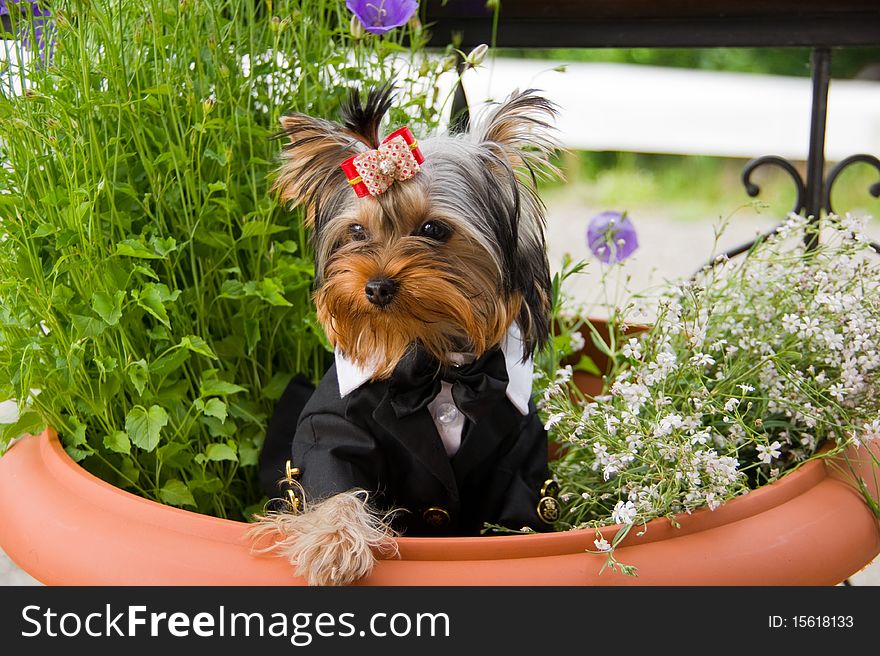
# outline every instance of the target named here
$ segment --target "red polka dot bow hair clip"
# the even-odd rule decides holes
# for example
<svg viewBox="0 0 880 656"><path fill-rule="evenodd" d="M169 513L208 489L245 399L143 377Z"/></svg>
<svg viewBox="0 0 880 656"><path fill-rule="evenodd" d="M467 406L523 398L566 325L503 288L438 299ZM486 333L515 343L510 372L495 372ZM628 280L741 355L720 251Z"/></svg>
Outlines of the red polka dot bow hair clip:
<svg viewBox="0 0 880 656"><path fill-rule="evenodd" d="M370 195L376 196L385 192L394 182L410 179L419 172L424 159L417 142L408 127L402 127L389 135L383 140L378 149L369 150L349 158L342 163L341 167L358 197Z"/></svg>

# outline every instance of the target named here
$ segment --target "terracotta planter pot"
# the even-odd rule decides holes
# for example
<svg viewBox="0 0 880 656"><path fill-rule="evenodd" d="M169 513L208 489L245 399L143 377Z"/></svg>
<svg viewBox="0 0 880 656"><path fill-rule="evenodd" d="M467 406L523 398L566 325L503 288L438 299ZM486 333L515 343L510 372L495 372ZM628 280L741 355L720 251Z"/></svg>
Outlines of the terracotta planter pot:
<svg viewBox="0 0 880 656"><path fill-rule="evenodd" d="M593 531L473 538L400 538L400 559L381 562L364 584L386 585L833 585L862 568L880 552L880 525L852 484L852 475L841 460L811 462L777 482L728 503L714 511L703 510L681 517L679 530L664 520L652 520L642 537L631 533L617 553L619 561L639 567L638 579L609 572L599 575L604 557L584 552L595 547ZM48 432L18 442L0 460L0 545L23 568L44 583L79 585L302 585L282 559L252 555L244 523L213 518L158 504L122 491L90 475L67 456L54 434ZM862 452L856 474L876 486L871 460ZM618 527L603 530L609 541Z"/></svg>

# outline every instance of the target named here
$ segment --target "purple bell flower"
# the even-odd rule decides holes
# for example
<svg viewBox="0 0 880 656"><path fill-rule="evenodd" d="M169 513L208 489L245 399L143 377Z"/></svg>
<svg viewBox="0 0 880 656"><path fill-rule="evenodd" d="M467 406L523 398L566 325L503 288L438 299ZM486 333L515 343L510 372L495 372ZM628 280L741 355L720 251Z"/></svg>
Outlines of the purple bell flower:
<svg viewBox="0 0 880 656"><path fill-rule="evenodd" d="M587 244L593 254L601 261L606 264L613 264L623 261L634 253L638 247L638 241L635 227L625 212L605 211L593 217L590 221L587 233Z"/></svg>
<svg viewBox="0 0 880 656"><path fill-rule="evenodd" d="M366 30L374 34L383 34L406 23L418 9L418 0L346 0L346 5L349 10L356 15Z"/></svg>
<svg viewBox="0 0 880 656"><path fill-rule="evenodd" d="M29 13L33 16L33 30L29 21L22 21L17 37L21 40L22 47L29 47L33 35L41 66L51 60L53 55L55 30L49 9L41 6L38 0L0 0L0 16L7 16L11 18L10 5L16 13L23 15ZM3 21L5 26L7 19Z"/></svg>

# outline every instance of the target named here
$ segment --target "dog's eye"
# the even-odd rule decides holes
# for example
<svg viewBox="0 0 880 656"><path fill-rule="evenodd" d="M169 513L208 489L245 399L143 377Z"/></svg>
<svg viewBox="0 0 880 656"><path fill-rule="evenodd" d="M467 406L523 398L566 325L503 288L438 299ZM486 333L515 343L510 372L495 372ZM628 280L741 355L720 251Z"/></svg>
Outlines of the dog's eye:
<svg viewBox="0 0 880 656"><path fill-rule="evenodd" d="M448 240L452 233L451 228L444 223L435 220L431 220L424 223L419 230L417 235L438 241L444 241Z"/></svg>
<svg viewBox="0 0 880 656"><path fill-rule="evenodd" d="M365 229L362 225L358 224L352 224L349 229L349 233L352 241L365 241L367 238L367 234Z"/></svg>

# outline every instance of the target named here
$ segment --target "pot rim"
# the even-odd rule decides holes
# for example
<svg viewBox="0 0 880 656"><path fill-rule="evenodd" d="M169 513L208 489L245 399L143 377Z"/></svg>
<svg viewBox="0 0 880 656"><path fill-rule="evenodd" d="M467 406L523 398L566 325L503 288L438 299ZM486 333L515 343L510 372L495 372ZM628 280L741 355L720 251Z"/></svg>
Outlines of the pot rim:
<svg viewBox="0 0 880 656"><path fill-rule="evenodd" d="M37 436L29 436L23 440L38 440L39 457L58 485L64 487L67 493L88 502L110 508L122 514L120 506L130 509L138 506L142 514L138 519L144 524L240 545L249 525L245 522L214 517L152 501L117 487L95 476L76 463L64 449L54 429L48 429ZM440 537L401 537L396 539L402 559L414 561L431 561L441 559L466 560L506 559L567 554L580 551L595 551L596 529L610 542L623 527L619 524L595 529L585 528L559 532L490 536ZM704 508L674 516L679 528L665 517L656 518L643 525L637 524L621 546L652 543L703 531L733 523L784 504L822 482L830 474L824 460L811 460L773 482L724 503L715 510ZM10 450L20 445L17 441Z"/></svg>

